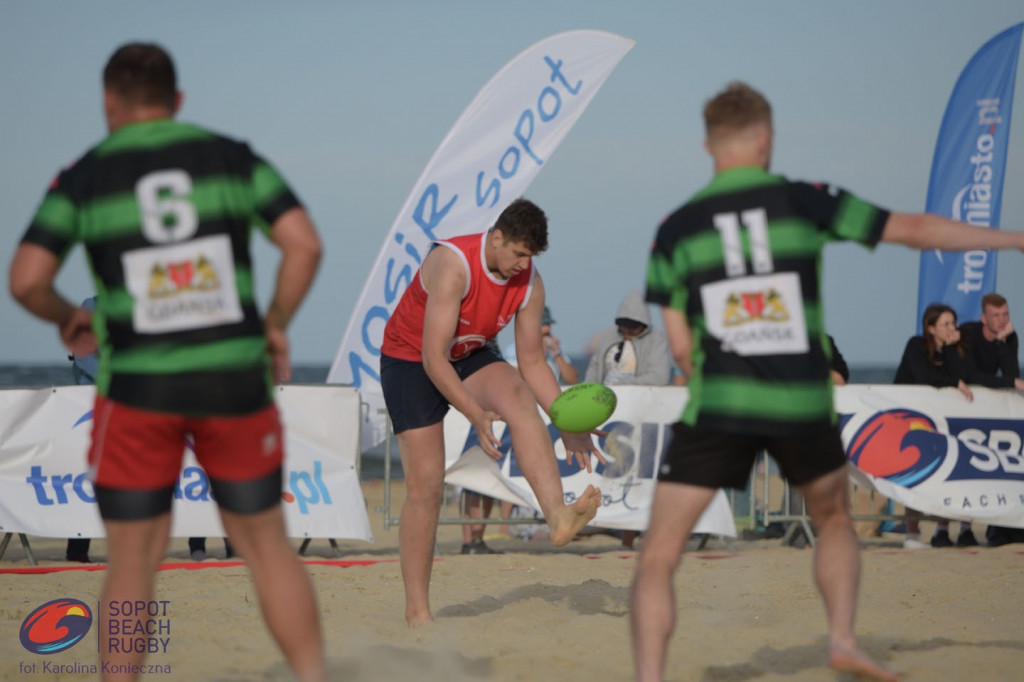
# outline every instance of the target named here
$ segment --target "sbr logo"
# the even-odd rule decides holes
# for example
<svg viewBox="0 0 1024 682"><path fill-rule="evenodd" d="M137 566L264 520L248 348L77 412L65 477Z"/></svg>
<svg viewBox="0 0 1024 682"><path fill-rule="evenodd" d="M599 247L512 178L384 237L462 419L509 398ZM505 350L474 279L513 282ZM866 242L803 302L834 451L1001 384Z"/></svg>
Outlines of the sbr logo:
<svg viewBox="0 0 1024 682"><path fill-rule="evenodd" d="M873 416L857 430L850 442L847 455L851 462L864 472L874 476L888 479L904 487L913 487L935 473L945 458L949 449L949 438L938 430L934 422L924 414L906 409L900 408L881 412Z"/></svg>

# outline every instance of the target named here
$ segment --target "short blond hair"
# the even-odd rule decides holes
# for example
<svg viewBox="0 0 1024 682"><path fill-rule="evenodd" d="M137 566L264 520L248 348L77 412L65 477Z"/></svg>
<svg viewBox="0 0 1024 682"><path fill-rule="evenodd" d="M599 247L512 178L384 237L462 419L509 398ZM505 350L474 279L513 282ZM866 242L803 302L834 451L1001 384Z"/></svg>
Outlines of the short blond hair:
<svg viewBox="0 0 1024 682"><path fill-rule="evenodd" d="M709 140L713 140L737 131L743 130L755 124L766 124L770 127L772 120L772 112L770 103L762 94L745 83L737 81L728 84L725 89L706 102L703 111L706 133Z"/></svg>

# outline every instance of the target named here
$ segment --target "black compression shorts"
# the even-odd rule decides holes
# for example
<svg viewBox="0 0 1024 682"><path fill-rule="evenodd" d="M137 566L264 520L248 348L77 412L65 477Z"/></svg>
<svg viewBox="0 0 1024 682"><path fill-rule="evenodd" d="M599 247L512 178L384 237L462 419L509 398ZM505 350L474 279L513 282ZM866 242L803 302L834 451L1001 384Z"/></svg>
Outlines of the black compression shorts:
<svg viewBox="0 0 1024 682"><path fill-rule="evenodd" d="M747 487L752 466L758 453L764 449L776 460L785 478L793 485L798 486L808 483L845 465L847 460L837 428L829 427L798 436L775 436L723 433L676 423L673 427L673 437L664 455L658 476L658 481L675 482L711 488L729 487L741 490Z"/></svg>

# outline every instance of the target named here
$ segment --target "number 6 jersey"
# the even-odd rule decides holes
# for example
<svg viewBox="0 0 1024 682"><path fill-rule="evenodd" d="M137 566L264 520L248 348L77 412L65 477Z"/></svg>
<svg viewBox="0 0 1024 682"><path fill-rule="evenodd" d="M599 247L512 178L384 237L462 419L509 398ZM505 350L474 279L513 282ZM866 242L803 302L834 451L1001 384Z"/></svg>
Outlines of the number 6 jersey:
<svg viewBox="0 0 1024 682"><path fill-rule="evenodd" d="M77 241L84 245L99 297L93 324L100 344L100 368L96 383L100 395L140 408L193 415L244 414L271 404L271 384L261 318L255 306L249 242L253 225L265 231L286 211L300 204L279 174L245 145L189 124L163 119L128 125L118 129L55 179L21 241L44 247L63 259Z"/></svg>

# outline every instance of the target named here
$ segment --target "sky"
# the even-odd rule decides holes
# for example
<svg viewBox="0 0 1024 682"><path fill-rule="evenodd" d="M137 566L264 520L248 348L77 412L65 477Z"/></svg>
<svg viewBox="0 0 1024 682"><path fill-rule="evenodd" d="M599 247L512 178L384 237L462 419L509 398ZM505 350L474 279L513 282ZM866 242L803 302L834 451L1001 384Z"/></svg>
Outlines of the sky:
<svg viewBox="0 0 1024 682"><path fill-rule="evenodd" d="M771 2L618 2L590 0L281 2L228 0L148 3L108 0L78 3L39 0L0 3L0 205L4 215L0 251L8 261L55 173L105 137L99 74L111 52L124 41L157 41L173 53L185 102L178 118L248 141L285 175L316 220L326 251L317 282L289 330L294 363L329 365L382 242L421 172L459 115L479 90L507 61L538 40L566 30L599 28L637 41L525 194L545 210L550 220L550 249L536 259L564 349L581 354L596 331L612 323L619 301L632 289L641 288L651 239L660 220L706 183L713 168L702 146L701 106L731 80L742 79L764 92L773 104L776 135L773 169L793 179L831 182L890 210L917 212L924 207L935 140L953 84L973 53L992 36L1024 19L1020 0L924 0L845 2L782 0ZM873 253L855 244L826 247L823 284L827 327L850 365L895 365L916 326L918 254L902 246L880 245ZM54 328L22 311L5 292L0 298L0 364L59 363L66 357ZM1024 230L1024 121L1012 129L1001 222L1004 229ZM1001 254L997 290L1009 297L1011 318L1024 329L1024 254ZM57 288L75 302L93 294L83 252L78 246L65 262ZM258 295L265 306L273 283L277 251L255 238ZM1024 118L1024 69L1019 69L1014 108Z"/></svg>

